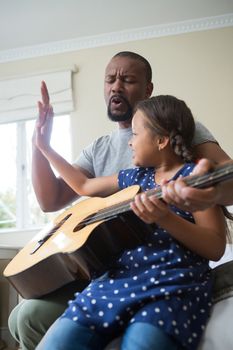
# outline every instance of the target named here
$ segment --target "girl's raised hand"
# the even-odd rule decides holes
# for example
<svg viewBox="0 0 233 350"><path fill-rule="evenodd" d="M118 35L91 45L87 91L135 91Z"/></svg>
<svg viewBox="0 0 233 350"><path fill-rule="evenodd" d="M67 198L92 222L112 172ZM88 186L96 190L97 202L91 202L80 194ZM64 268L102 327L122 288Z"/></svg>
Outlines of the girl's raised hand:
<svg viewBox="0 0 233 350"><path fill-rule="evenodd" d="M131 208L136 215L142 220L148 224L155 223L159 224L165 220L167 215L171 212L168 206L154 195L148 197L145 193L141 193L136 196L134 202L131 203Z"/></svg>

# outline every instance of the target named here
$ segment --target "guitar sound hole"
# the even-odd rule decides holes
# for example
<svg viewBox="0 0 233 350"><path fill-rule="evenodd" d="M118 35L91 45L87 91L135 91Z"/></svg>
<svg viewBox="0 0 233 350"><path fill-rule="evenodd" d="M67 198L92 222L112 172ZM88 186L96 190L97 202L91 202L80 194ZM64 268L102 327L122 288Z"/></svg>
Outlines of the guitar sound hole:
<svg viewBox="0 0 233 350"><path fill-rule="evenodd" d="M30 254L34 254L52 235L66 222L72 214L69 214L67 215L51 229L36 243L36 245L30 253Z"/></svg>
<svg viewBox="0 0 233 350"><path fill-rule="evenodd" d="M69 214L67 215L60 221L49 231L48 230L47 234L38 242L43 241L41 242L45 241L57 231L69 218L72 214Z"/></svg>
<svg viewBox="0 0 233 350"><path fill-rule="evenodd" d="M74 227L73 232L75 232L79 231L90 224L95 222L100 221L100 217L98 220L97 216L95 219L96 213L93 214L88 216L85 219L79 223Z"/></svg>

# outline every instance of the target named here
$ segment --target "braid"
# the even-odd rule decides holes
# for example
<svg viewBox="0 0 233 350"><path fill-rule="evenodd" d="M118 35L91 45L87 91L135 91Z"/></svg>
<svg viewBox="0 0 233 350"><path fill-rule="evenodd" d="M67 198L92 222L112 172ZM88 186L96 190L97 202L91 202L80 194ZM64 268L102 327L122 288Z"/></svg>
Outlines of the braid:
<svg viewBox="0 0 233 350"><path fill-rule="evenodd" d="M170 135L170 144L175 153L176 154L182 158L185 162L191 162L193 158L192 152L191 151L186 145L181 134L177 130L173 130Z"/></svg>

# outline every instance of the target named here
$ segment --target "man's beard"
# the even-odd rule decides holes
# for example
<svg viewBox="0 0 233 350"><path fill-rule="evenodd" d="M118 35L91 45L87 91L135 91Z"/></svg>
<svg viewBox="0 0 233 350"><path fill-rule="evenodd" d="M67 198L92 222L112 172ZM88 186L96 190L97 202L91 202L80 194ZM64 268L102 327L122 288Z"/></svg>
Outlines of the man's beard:
<svg viewBox="0 0 233 350"><path fill-rule="evenodd" d="M112 96L109 102L107 110L107 114L110 120L116 122L122 122L129 121L132 119L133 113L133 109L128 101L125 97L121 96L120 97L124 102L126 104L127 108L126 112L122 114L119 114L119 112L112 113L111 108L111 103L112 99L116 97L117 96Z"/></svg>

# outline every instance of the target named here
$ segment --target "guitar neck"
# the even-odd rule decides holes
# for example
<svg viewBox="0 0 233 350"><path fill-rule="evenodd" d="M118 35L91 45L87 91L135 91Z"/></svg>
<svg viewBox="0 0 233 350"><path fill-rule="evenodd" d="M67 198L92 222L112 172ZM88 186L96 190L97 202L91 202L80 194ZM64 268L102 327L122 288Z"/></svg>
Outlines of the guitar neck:
<svg viewBox="0 0 233 350"><path fill-rule="evenodd" d="M221 166L214 170L203 175L193 175L182 179L188 186L196 188L207 188L215 185L221 182L229 180L233 178L233 163L222 166ZM148 196L149 195L156 195L157 198L162 199L162 192L160 187L158 188L147 191Z"/></svg>
<svg viewBox="0 0 233 350"><path fill-rule="evenodd" d="M231 163L219 167L213 171L200 176L201 175L195 175L183 178L183 181L189 186L196 188L207 188L215 185L221 182L226 181L233 178L233 164ZM99 211L94 215L83 222L83 224L87 225L101 220L111 219L115 217L120 214L124 213L131 210L130 203L135 199L133 198L128 200ZM158 199L162 199L162 191L160 187L149 190L145 192L148 197L155 195Z"/></svg>

